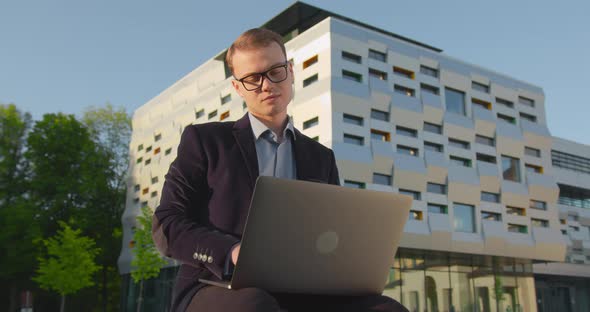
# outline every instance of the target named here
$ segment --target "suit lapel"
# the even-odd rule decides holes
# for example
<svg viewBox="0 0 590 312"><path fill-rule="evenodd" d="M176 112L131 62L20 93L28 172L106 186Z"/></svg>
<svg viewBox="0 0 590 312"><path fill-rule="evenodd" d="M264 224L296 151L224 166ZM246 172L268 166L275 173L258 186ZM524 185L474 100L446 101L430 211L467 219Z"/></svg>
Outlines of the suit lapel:
<svg viewBox="0 0 590 312"><path fill-rule="evenodd" d="M300 180L304 180L315 175L313 171L313 160L311 157L311 153L304 151L308 151L307 146L306 138L295 128L295 134L296 138L293 143L294 154L295 158L297 179Z"/></svg>
<svg viewBox="0 0 590 312"><path fill-rule="evenodd" d="M250 182L251 187L253 188L255 184L257 178L259 174L258 162L254 137L249 121L248 114L247 114L239 120L234 124L233 134L237 144L239 147L249 174Z"/></svg>

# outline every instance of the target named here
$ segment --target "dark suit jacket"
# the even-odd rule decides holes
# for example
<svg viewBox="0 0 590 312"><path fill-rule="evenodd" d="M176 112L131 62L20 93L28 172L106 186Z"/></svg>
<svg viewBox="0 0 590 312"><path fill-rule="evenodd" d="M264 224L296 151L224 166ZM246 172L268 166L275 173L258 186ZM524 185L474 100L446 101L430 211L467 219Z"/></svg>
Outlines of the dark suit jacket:
<svg viewBox="0 0 590 312"><path fill-rule="evenodd" d="M184 311L193 296L203 285L198 282L198 278L221 279L226 259L232 246L240 241L254 188L255 182L259 174L254 137L247 114L236 122L219 122L187 126L183 132L178 149L177 157L171 165L163 186L160 205L155 211L153 221L153 238L158 249L166 256L175 259L181 263L176 279L173 294L172 311ZM295 138L293 147L297 179L334 184L340 184L334 154L331 150L295 130ZM205 255L204 259L198 255Z"/></svg>

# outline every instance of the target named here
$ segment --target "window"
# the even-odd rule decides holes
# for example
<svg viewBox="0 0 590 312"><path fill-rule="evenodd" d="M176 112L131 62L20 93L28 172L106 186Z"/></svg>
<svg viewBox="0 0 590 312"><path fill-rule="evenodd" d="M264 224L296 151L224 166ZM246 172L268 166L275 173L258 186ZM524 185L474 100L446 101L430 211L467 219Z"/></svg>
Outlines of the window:
<svg viewBox="0 0 590 312"><path fill-rule="evenodd" d="M394 85L394 91L398 93L403 94L409 97L414 97L415 95L415 90L410 88L399 85L395 84L397 85Z"/></svg>
<svg viewBox="0 0 590 312"><path fill-rule="evenodd" d="M434 143L425 141L424 144L424 149L428 151L432 151L442 153L443 151L443 145L441 144Z"/></svg>
<svg viewBox="0 0 590 312"><path fill-rule="evenodd" d="M524 234L528 233L528 230L527 226L523 225L515 224L510 224L509 222L507 230L510 232L518 233L522 233Z"/></svg>
<svg viewBox="0 0 590 312"><path fill-rule="evenodd" d="M427 206L428 212L431 213L447 214L447 206L438 204L428 203Z"/></svg>
<svg viewBox="0 0 590 312"><path fill-rule="evenodd" d="M481 161L496 164L496 157L494 156L480 153L476 153L476 159L479 161Z"/></svg>
<svg viewBox="0 0 590 312"><path fill-rule="evenodd" d="M318 81L318 74L315 74L303 80L303 86L304 88Z"/></svg>
<svg viewBox="0 0 590 312"><path fill-rule="evenodd" d="M495 193L482 191L481 194L481 199L482 201L499 203L500 201L500 195L499 193Z"/></svg>
<svg viewBox="0 0 590 312"><path fill-rule="evenodd" d="M217 110L215 110L211 112L208 114L208 119L210 120L216 116L217 116Z"/></svg>
<svg viewBox="0 0 590 312"><path fill-rule="evenodd" d="M453 164L466 167L471 167L472 165L471 160L464 158L456 156L452 156L451 154L450 159L451 164Z"/></svg>
<svg viewBox="0 0 590 312"><path fill-rule="evenodd" d="M467 232L472 233L476 232L475 222L474 217L474 206L470 205L455 203L454 206L454 227L455 231L460 232Z"/></svg>
<svg viewBox="0 0 590 312"><path fill-rule="evenodd" d="M529 207L535 209L546 210L547 208L546 202L543 201L533 200L531 198L530 202Z"/></svg>
<svg viewBox="0 0 590 312"><path fill-rule="evenodd" d="M141 207L146 207L148 205L147 201L143 201L141 204Z"/></svg>
<svg viewBox="0 0 590 312"><path fill-rule="evenodd" d="M497 116L498 120L508 123L512 124L516 124L516 119L514 117L498 113Z"/></svg>
<svg viewBox="0 0 590 312"><path fill-rule="evenodd" d="M386 55L385 53L370 49L369 48L369 53L368 57L382 62L386 62Z"/></svg>
<svg viewBox="0 0 590 312"><path fill-rule="evenodd" d="M411 137L417 137L417 130L403 127L400 126L396 126L396 134Z"/></svg>
<svg viewBox="0 0 590 312"><path fill-rule="evenodd" d="M541 151L538 149L533 148L529 147L525 147L525 155L526 155L539 158L541 157Z"/></svg>
<svg viewBox="0 0 590 312"><path fill-rule="evenodd" d="M156 176L157 177L152 177L151 179L151 183L154 184L158 183L158 177Z"/></svg>
<svg viewBox="0 0 590 312"><path fill-rule="evenodd" d="M157 196L157 191L153 191L151 194L151 196L152 198Z"/></svg>
<svg viewBox="0 0 590 312"><path fill-rule="evenodd" d="M420 73L424 74L425 75L433 77L438 78L438 70L427 66L421 65L420 68Z"/></svg>
<svg viewBox="0 0 590 312"><path fill-rule="evenodd" d="M421 91L437 95L439 95L439 88L437 87L422 83L423 84L420 84Z"/></svg>
<svg viewBox="0 0 590 312"><path fill-rule="evenodd" d="M195 113L195 118L197 119L203 116L204 114L204 110L202 109L196 112Z"/></svg>
<svg viewBox="0 0 590 312"><path fill-rule="evenodd" d="M134 204L138 204L139 202L139 198L134 198L133 201Z"/></svg>
<svg viewBox="0 0 590 312"><path fill-rule="evenodd" d="M143 150L144 147L143 144L139 144L141 145L138 145L137 151L139 151Z"/></svg>
<svg viewBox="0 0 590 312"><path fill-rule="evenodd" d="M485 84L480 83L473 81L472 82L472 89L475 90L486 93L489 93L489 86Z"/></svg>
<svg viewBox="0 0 590 312"><path fill-rule="evenodd" d="M362 59L360 55L357 55L349 52L343 51L342 52L342 58L345 60L355 63L361 64L361 61Z"/></svg>
<svg viewBox="0 0 590 312"><path fill-rule="evenodd" d="M146 153L151 152L152 148L152 146L148 146L145 151Z"/></svg>
<svg viewBox="0 0 590 312"><path fill-rule="evenodd" d="M342 75L344 79L353 80L351 81L360 82L358 83L362 82L362 75L357 73L345 70L342 70Z"/></svg>
<svg viewBox="0 0 590 312"><path fill-rule="evenodd" d="M531 226L534 227L549 227L549 221L544 219L541 219L531 218Z"/></svg>
<svg viewBox="0 0 590 312"><path fill-rule="evenodd" d="M375 109L371 109L371 118L373 119L385 121L389 122L389 113L384 111L382 111Z"/></svg>
<svg viewBox="0 0 590 312"><path fill-rule="evenodd" d="M535 107L535 101L532 99L521 96L519 96L518 100L519 104L525 105L526 106Z"/></svg>
<svg viewBox="0 0 590 312"><path fill-rule="evenodd" d="M536 116L520 112L519 115L521 119L522 120L526 120L533 123L536 123L537 119Z"/></svg>
<svg viewBox="0 0 590 312"><path fill-rule="evenodd" d="M590 208L590 190L568 185L558 184L559 190L559 194L558 203L564 205L583 208Z"/></svg>
<svg viewBox="0 0 590 312"><path fill-rule="evenodd" d="M526 213L524 208L509 206L507 206L506 209L506 213L510 215L526 216Z"/></svg>
<svg viewBox="0 0 590 312"><path fill-rule="evenodd" d="M481 216L482 220L495 221L502 221L502 218L500 213L491 212L487 211L481 211Z"/></svg>
<svg viewBox="0 0 590 312"><path fill-rule="evenodd" d="M397 153L402 154L418 157L418 149L411 147L401 145L397 145Z"/></svg>
<svg viewBox="0 0 590 312"><path fill-rule="evenodd" d="M142 157L139 157L136 161L137 164L142 163L143 159Z"/></svg>
<svg viewBox="0 0 590 312"><path fill-rule="evenodd" d="M509 108L513 108L514 107L514 103L510 101L500 98L496 98L496 104L499 104L505 106Z"/></svg>
<svg viewBox="0 0 590 312"><path fill-rule="evenodd" d="M319 124L319 119L318 117L314 117L314 118L308 120L303 123L303 130L313 127Z"/></svg>
<svg viewBox="0 0 590 312"><path fill-rule="evenodd" d="M161 150L161 148L159 147L154 150L154 155L159 154Z"/></svg>
<svg viewBox="0 0 590 312"><path fill-rule="evenodd" d="M357 145L364 145L364 139L363 137L349 134L344 133L344 143L352 144Z"/></svg>
<svg viewBox="0 0 590 312"><path fill-rule="evenodd" d="M494 138L484 136L480 135L476 135L475 140L475 142L483 145L494 146L495 146L495 142Z"/></svg>
<svg viewBox="0 0 590 312"><path fill-rule="evenodd" d="M151 163L151 159L146 159L144 163L145 165L149 165Z"/></svg>
<svg viewBox="0 0 590 312"><path fill-rule="evenodd" d="M567 220L570 221L576 221L576 223L579 219L578 215L570 214L568 214L568 216Z"/></svg>
<svg viewBox="0 0 590 312"><path fill-rule="evenodd" d="M221 105L223 105L231 101L231 94L228 94L222 97L221 98Z"/></svg>
<svg viewBox="0 0 590 312"><path fill-rule="evenodd" d="M407 195L412 197L415 200L421 200L421 193L416 191L405 189L399 189L399 194Z"/></svg>
<svg viewBox="0 0 590 312"><path fill-rule="evenodd" d="M445 88L445 92L446 110L450 112L462 115L466 115L465 106L465 94L464 92L449 88Z"/></svg>
<svg viewBox="0 0 590 312"><path fill-rule="evenodd" d="M165 155L169 155L170 154L172 149L170 148L169 148L165 150Z"/></svg>
<svg viewBox="0 0 590 312"><path fill-rule="evenodd" d="M362 189L365 189L366 187L365 183L356 181L348 180L344 180L344 186L346 187Z"/></svg>
<svg viewBox="0 0 590 312"><path fill-rule="evenodd" d="M446 194L446 185L442 184L432 183L433 182L428 182L427 185L427 192L438 194Z"/></svg>
<svg viewBox="0 0 590 312"><path fill-rule="evenodd" d="M472 98L472 105L475 106L480 107L487 110L491 110L492 108L492 106L490 102L484 101L476 98Z"/></svg>
<svg viewBox="0 0 590 312"><path fill-rule="evenodd" d="M514 181L515 182L519 182L521 181L520 174L520 170L519 159L503 155L501 157L502 162L502 166L503 178L506 180Z"/></svg>
<svg viewBox="0 0 590 312"><path fill-rule="evenodd" d="M310 58L303 62L303 69L305 69L310 66L318 62L318 55L314 55L314 56Z"/></svg>
<svg viewBox="0 0 590 312"><path fill-rule="evenodd" d="M161 134L156 134L154 137L154 139L156 142L160 140L161 140L162 136Z"/></svg>
<svg viewBox="0 0 590 312"><path fill-rule="evenodd" d="M149 188L145 188L142 190L142 194L144 195L148 193L149 193Z"/></svg>
<svg viewBox="0 0 590 312"><path fill-rule="evenodd" d="M220 116L220 121L222 121L226 119L230 116L230 111L227 111L223 113Z"/></svg>
<svg viewBox="0 0 590 312"><path fill-rule="evenodd" d="M246 109L247 107L247 105L245 101L243 101L242 105L243 109Z"/></svg>
<svg viewBox="0 0 590 312"><path fill-rule="evenodd" d="M433 123L424 122L423 130L429 132L440 134L442 134L442 125L433 124Z"/></svg>
<svg viewBox="0 0 590 312"><path fill-rule="evenodd" d="M363 117L347 114L344 113L343 116L343 122L355 125L363 126L364 122L363 121Z"/></svg>
<svg viewBox="0 0 590 312"><path fill-rule="evenodd" d="M525 164L525 168L527 172L537 173L538 174L543 174L543 167L535 165L529 164Z"/></svg>
<svg viewBox="0 0 590 312"><path fill-rule="evenodd" d="M468 142L452 138L449 138L448 141L449 145L455 147L463 149L469 149L470 147L470 143Z"/></svg>
<svg viewBox="0 0 590 312"><path fill-rule="evenodd" d="M140 185L138 184L137 183L134 187L134 191L136 192L140 190Z"/></svg>
<svg viewBox="0 0 590 312"><path fill-rule="evenodd" d="M414 220L419 221L423 220L423 213L422 211L414 210L410 210L409 216L409 220Z"/></svg>
<svg viewBox="0 0 590 312"><path fill-rule="evenodd" d="M387 73L376 69L370 68L369 69L369 75L370 77L374 77L380 80L387 80Z"/></svg>
<svg viewBox="0 0 590 312"><path fill-rule="evenodd" d="M579 227L577 226L576 226L571 225L567 227L572 231L577 232L579 231Z"/></svg>
<svg viewBox="0 0 590 312"><path fill-rule="evenodd" d="M555 150L551 150L552 164L553 166L565 169L576 171L581 173L590 174L590 158L587 158L563 152Z"/></svg>
<svg viewBox="0 0 590 312"><path fill-rule="evenodd" d="M387 185L391 185L392 183L392 179L391 175L387 175L378 173L373 173L373 184Z"/></svg>
<svg viewBox="0 0 590 312"><path fill-rule="evenodd" d="M389 142L390 140L390 133L388 132L378 130L374 129L371 129L371 139L374 140Z"/></svg>
<svg viewBox="0 0 590 312"><path fill-rule="evenodd" d="M315 136L311 138L314 139L312 140L319 142L319 136Z"/></svg>
<svg viewBox="0 0 590 312"><path fill-rule="evenodd" d="M415 75L413 71L399 67L395 66L394 65L393 70L394 74L413 80L415 77Z"/></svg>

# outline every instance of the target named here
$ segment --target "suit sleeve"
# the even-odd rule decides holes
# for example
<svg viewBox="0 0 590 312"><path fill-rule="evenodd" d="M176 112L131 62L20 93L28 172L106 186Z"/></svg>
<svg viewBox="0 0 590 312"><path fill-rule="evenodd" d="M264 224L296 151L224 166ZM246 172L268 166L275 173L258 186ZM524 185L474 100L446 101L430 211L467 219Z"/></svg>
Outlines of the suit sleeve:
<svg viewBox="0 0 590 312"><path fill-rule="evenodd" d="M329 178L329 184L340 185L340 182L338 170L334 153L331 149L330 151L331 162L331 166Z"/></svg>
<svg viewBox="0 0 590 312"><path fill-rule="evenodd" d="M162 191L160 204L155 211L153 219L152 235L157 249L166 256L180 261L185 264L196 266L204 266L221 279L226 258L232 246L240 240L236 237L219 231L208 222L208 207L209 189L207 181L207 158L200 139L197 127L189 126L183 132L178 149L177 157L172 163L166 176Z"/></svg>

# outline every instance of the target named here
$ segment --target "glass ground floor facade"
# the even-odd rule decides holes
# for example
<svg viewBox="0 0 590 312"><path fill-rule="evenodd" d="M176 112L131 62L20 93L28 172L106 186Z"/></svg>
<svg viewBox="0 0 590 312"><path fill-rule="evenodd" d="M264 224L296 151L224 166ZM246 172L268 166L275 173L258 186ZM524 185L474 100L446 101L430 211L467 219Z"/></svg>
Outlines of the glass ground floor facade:
<svg viewBox="0 0 590 312"><path fill-rule="evenodd" d="M389 275L384 294L402 302L411 312L420 311L455 312L463 311L496 312L537 311L541 312L558 311L590 311L590 279L550 276L533 276L531 260L475 255L438 252L408 249L399 249ZM145 282L144 289L143 312L169 311L169 304L177 268L171 267L162 270L159 277ZM139 285L134 283L129 274L123 274L121 311L136 311Z"/></svg>

